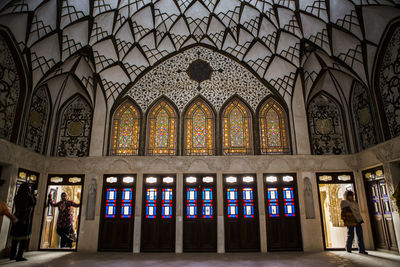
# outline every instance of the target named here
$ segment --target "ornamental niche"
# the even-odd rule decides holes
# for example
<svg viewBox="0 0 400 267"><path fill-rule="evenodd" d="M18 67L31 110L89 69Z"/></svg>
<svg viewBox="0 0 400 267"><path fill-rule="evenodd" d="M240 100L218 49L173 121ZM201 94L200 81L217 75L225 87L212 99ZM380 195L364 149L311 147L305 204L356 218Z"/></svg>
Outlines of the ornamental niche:
<svg viewBox="0 0 400 267"><path fill-rule="evenodd" d="M399 95L400 91L400 26L394 32L389 42L386 50L383 56L382 62L379 68L379 87L385 113L391 138L395 137L400 135L400 99Z"/></svg>
<svg viewBox="0 0 400 267"><path fill-rule="evenodd" d="M92 108L86 101L84 98L78 95L71 99L61 112L60 117L60 122L56 150L56 156L63 157L81 157L88 156L89 154L90 137L92 120Z"/></svg>

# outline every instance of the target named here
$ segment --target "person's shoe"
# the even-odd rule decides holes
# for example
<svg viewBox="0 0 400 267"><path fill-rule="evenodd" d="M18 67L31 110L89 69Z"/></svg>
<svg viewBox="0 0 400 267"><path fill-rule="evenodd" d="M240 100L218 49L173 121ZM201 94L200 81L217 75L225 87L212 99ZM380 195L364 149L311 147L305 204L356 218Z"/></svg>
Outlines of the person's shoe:
<svg viewBox="0 0 400 267"><path fill-rule="evenodd" d="M10 261L16 260L15 259L15 257L10 257Z"/></svg>
<svg viewBox="0 0 400 267"><path fill-rule="evenodd" d="M23 257L19 258L16 258L17 263L19 261L27 261L27 259Z"/></svg>
<svg viewBox="0 0 400 267"><path fill-rule="evenodd" d="M360 254L363 254L368 255L368 252L366 251L359 251Z"/></svg>
<svg viewBox="0 0 400 267"><path fill-rule="evenodd" d="M347 252L350 253L353 251L346 249Z"/></svg>

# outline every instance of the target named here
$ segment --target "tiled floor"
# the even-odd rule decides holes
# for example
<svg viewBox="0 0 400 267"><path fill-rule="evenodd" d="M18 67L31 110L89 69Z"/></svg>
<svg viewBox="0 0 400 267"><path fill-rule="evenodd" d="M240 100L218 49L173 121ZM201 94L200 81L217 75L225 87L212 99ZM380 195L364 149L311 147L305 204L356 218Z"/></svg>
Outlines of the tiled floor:
<svg viewBox="0 0 400 267"><path fill-rule="evenodd" d="M164 266L162 267L177 266L193 267L202 266L210 266L214 267L227 266L231 267L236 266L255 266L259 267L263 266L276 267L286 266L307 267L351 266L358 266L362 267L373 266L383 267L400 266L400 256L376 251L371 251L369 255L361 255L356 252L351 253L336 252L327 252L307 253L303 252L259 253L232 253L222 254L200 253L168 254L164 253L154 253L148 254L116 253L112 252L108 253L58 252L30 252L25 254L29 261L23 262L10 261L6 259L0 259L0 266L43 266L66 267L70 266L77 267L97 267L108 266L113 267L136 266L144 267L149 266Z"/></svg>

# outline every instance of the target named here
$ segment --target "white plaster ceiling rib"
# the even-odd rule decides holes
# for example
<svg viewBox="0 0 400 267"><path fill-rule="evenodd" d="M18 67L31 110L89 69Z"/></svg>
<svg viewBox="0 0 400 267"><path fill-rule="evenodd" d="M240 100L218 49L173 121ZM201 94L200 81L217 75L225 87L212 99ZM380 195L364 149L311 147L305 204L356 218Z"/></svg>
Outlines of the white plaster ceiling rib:
<svg viewBox="0 0 400 267"><path fill-rule="evenodd" d="M2 0L0 6L0 24L10 29L32 66L33 87L59 72L68 60L78 55L85 54L80 60L87 60L87 64L100 78L105 95L110 99L118 98L128 85L134 83L143 72L148 70L172 54L197 44L203 44L230 55L250 68L265 82L270 84L286 99L292 95L296 73L306 60L302 59L301 47L306 43L312 44L335 64L336 69L352 72L367 85L372 62L367 54L366 46L378 46L381 37L378 28L382 32L390 18L400 15L399 7L393 0L16 0ZM307 69L308 78L313 77L320 72L318 64L308 64ZM85 75L85 84L94 77ZM375 8L380 10L376 15L370 10ZM382 14L387 14L388 19L382 19ZM22 26L16 20L29 25Z"/></svg>

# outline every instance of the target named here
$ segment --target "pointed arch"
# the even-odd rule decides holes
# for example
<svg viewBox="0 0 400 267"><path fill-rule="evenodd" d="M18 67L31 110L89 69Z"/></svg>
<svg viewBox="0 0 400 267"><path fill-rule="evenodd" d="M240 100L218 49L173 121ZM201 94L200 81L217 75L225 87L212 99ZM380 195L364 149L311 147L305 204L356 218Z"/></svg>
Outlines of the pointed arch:
<svg viewBox="0 0 400 267"><path fill-rule="evenodd" d="M196 97L188 106L184 114L184 155L215 155L215 115L210 105L201 97Z"/></svg>
<svg viewBox="0 0 400 267"><path fill-rule="evenodd" d="M341 105L336 100L336 99L324 91L321 91L314 96L309 103L307 108L307 112L311 143L311 149L313 154L321 155L322 154L346 154L348 151L345 135L346 134L344 124Z"/></svg>
<svg viewBox="0 0 400 267"><path fill-rule="evenodd" d="M0 25L0 137L12 142L16 143L18 139L20 130L22 123L24 110L23 105L25 100L25 96L27 88L26 81L26 75L23 67L24 65L23 59L20 56L19 50L11 34Z"/></svg>
<svg viewBox="0 0 400 267"><path fill-rule="evenodd" d="M289 153L289 141L288 132L289 134L288 125L288 121L286 112L284 109L273 97L269 97L262 105L260 109L259 116L260 140L261 154L284 154Z"/></svg>
<svg viewBox="0 0 400 267"><path fill-rule="evenodd" d="M351 112L353 119L357 142L359 151L366 149L377 144L377 133L376 129L374 122L373 108L371 104L371 99L369 94L365 87L355 80L352 87L350 103L351 107Z"/></svg>
<svg viewBox="0 0 400 267"><path fill-rule="evenodd" d="M141 114L139 109L135 103L128 98L121 103L115 111L113 116L112 123L112 131L111 148L112 148L111 155L139 155L139 143L141 123Z"/></svg>
<svg viewBox="0 0 400 267"><path fill-rule="evenodd" d="M51 103L50 94L48 89L46 85L42 85L34 93L32 97L31 104L28 117L24 141L24 146L33 150L39 153L43 153L45 148L46 135L48 128L50 119L51 109Z"/></svg>
<svg viewBox="0 0 400 267"><path fill-rule="evenodd" d="M376 54L374 70L374 79L375 95L377 99L377 107L381 121L382 130L385 140L400 136L400 100L399 96L400 84L400 51L399 47L400 37L400 19L396 19L388 25L382 38L380 43L378 52Z"/></svg>
<svg viewBox="0 0 400 267"><path fill-rule="evenodd" d="M148 113L147 120L147 146L146 153L149 155L176 155L177 149L178 118L178 114L175 107L173 105L166 97L162 97L152 106Z"/></svg>
<svg viewBox="0 0 400 267"><path fill-rule="evenodd" d="M253 149L252 144L252 115L250 110L244 102L235 96L228 101L222 113L222 151L223 155L236 155L251 154Z"/></svg>
<svg viewBox="0 0 400 267"><path fill-rule="evenodd" d="M91 106L87 100L80 94L75 94L66 101L61 108L59 114L59 122L57 134L56 136L55 155L61 157L84 157L89 155L90 139L93 111Z"/></svg>

